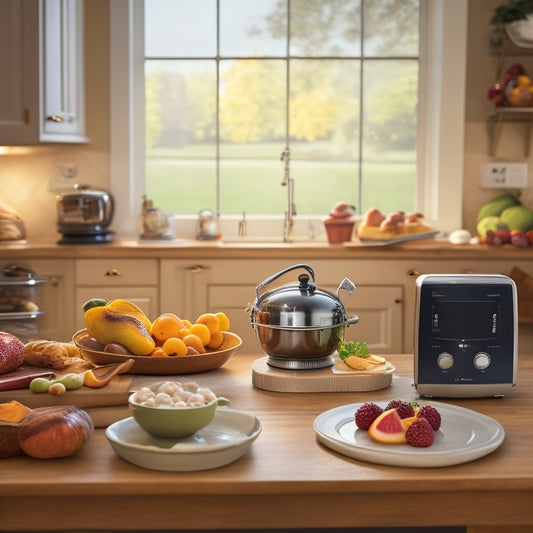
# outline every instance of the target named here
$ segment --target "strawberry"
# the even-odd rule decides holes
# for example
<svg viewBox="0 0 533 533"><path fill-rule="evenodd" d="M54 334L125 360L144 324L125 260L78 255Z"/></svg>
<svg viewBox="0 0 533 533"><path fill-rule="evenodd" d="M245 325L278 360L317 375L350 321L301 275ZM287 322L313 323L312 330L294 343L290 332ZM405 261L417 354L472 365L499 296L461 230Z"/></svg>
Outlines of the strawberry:
<svg viewBox="0 0 533 533"><path fill-rule="evenodd" d="M424 418L419 418L413 422L407 430L405 436L408 444L417 447L428 447L432 445L434 441L434 432L429 422Z"/></svg>
<svg viewBox="0 0 533 533"><path fill-rule="evenodd" d="M432 406L428 405L421 408L417 414L418 418L425 418L430 424L433 430L436 431L440 428L441 422L441 416L437 409Z"/></svg>
<svg viewBox="0 0 533 533"><path fill-rule="evenodd" d="M388 410L394 408L396 409L401 419L409 418L415 415L415 412L413 407L410 403L399 400L391 400L388 404L385 410Z"/></svg>
<svg viewBox="0 0 533 533"><path fill-rule="evenodd" d="M381 407L376 404L372 402L367 402L362 405L355 413L355 422L358 428L365 430L368 430L371 425L374 421L383 411Z"/></svg>

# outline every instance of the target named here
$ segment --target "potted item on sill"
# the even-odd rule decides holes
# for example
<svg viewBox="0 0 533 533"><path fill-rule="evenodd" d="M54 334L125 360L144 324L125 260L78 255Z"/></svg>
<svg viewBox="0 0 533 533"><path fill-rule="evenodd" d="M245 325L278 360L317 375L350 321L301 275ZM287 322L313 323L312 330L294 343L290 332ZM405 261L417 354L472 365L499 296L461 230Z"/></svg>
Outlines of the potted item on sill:
<svg viewBox="0 0 533 533"><path fill-rule="evenodd" d="M326 231L329 243L332 244L338 244L351 241L352 239L355 222L354 214L356 210L354 206L342 202L334 205L329 214L323 221Z"/></svg>

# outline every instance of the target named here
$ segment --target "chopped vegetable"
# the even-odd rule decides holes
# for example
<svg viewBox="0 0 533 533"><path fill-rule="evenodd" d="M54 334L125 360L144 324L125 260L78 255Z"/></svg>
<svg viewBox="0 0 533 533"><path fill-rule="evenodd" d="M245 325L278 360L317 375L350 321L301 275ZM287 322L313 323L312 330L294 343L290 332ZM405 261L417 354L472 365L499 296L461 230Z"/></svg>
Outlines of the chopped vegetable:
<svg viewBox="0 0 533 533"><path fill-rule="evenodd" d="M339 356L341 360L351 356L356 356L364 358L368 357L370 352L366 342L364 341L358 342L352 341L343 344L339 347L338 352Z"/></svg>

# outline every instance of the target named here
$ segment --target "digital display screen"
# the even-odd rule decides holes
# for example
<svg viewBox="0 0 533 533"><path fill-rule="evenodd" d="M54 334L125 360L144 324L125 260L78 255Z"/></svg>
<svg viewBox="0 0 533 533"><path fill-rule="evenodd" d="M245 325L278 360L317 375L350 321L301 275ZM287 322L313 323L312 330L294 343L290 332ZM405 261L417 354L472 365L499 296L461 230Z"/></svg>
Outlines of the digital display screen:
<svg viewBox="0 0 533 533"><path fill-rule="evenodd" d="M478 340L485 339L494 339L500 336L500 307L498 302L494 301L443 301L433 303L432 310L432 332L434 337L444 339L453 339L457 340L464 339Z"/></svg>

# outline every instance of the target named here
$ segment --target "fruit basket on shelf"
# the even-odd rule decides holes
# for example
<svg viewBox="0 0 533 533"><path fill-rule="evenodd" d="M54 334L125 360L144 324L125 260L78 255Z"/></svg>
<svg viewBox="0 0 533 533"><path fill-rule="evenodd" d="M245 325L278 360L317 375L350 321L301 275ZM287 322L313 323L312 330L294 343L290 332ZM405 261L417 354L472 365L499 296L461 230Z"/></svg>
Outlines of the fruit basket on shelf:
<svg viewBox="0 0 533 533"><path fill-rule="evenodd" d="M502 81L496 83L489 88L487 92L487 98L492 101L496 107L527 108L533 106L533 84L531 78L526 74L525 70L521 64L515 63L506 71Z"/></svg>

